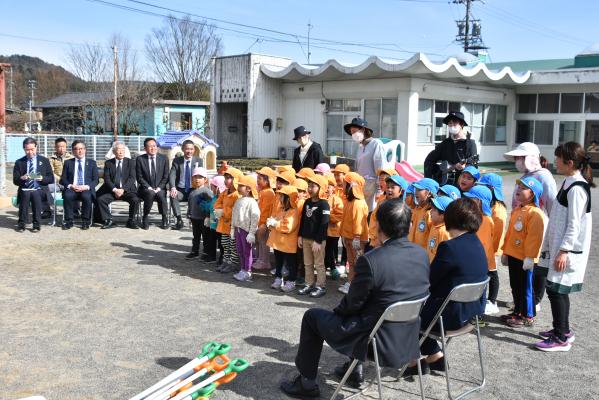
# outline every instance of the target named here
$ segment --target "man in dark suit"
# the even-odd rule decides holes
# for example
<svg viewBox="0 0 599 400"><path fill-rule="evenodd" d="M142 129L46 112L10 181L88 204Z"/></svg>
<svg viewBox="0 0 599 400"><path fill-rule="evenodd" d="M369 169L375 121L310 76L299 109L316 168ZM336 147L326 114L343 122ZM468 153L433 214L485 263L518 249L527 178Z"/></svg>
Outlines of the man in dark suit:
<svg viewBox="0 0 599 400"><path fill-rule="evenodd" d="M37 143L35 139L28 137L23 142L23 148L26 155L15 162L13 173L13 182L18 188L17 196L19 207L19 215L17 229L18 232L24 232L30 204L32 209L32 217L33 223L32 232L39 232L41 227L41 216L43 204L42 200L43 194L42 188L54 182L54 178L49 160L42 156L37 154Z"/></svg>
<svg viewBox="0 0 599 400"><path fill-rule="evenodd" d="M95 160L86 158L86 146L84 142L80 140L75 140L72 144L72 151L74 158L65 161L60 182L64 189L63 195L64 205L64 219L62 227L65 231L73 227L73 211L77 201L81 201L82 205L82 230L88 230L91 224L92 212L92 206L95 196L95 188L99 180L97 166Z"/></svg>
<svg viewBox="0 0 599 400"><path fill-rule="evenodd" d="M112 150L115 157L106 161L104 168L104 183L98 193L98 204L101 216L104 223L101 229L108 229L114 226L109 206L113 201L120 200L129 203L129 218L127 223L127 227L133 229L138 229L135 217L140 201L137 195L136 174L135 161L125 157L126 149L124 143L116 141L112 146Z"/></svg>
<svg viewBox="0 0 599 400"><path fill-rule="evenodd" d="M168 229L167 217L168 209L167 210L166 187L169 173L167 157L158 153L158 148L156 140L152 138L146 138L144 141L144 147L146 154L141 155L136 158L136 174L138 186L138 195L144 202L142 228L146 230L149 229L148 215L150 212L154 201L157 201L162 217L161 229Z"/></svg>
<svg viewBox="0 0 599 400"><path fill-rule="evenodd" d="M325 162L324 154L320 145L316 142L310 140L310 132L303 126L298 126L294 131L294 135L293 140L297 141L299 145L294 151L292 165L293 169L297 172L302 168L309 168L314 169L319 164Z"/></svg>
<svg viewBox="0 0 599 400"><path fill-rule="evenodd" d="M203 167L203 161L198 157L194 156L195 146L191 140L185 140L181 146L183 153L183 157L176 157L173 161L169 175L169 180L171 203L172 210L177 220L174 229L179 230L184 226L181 215L180 204L181 201L188 201L189 194L192 190L191 179L191 173L194 168L199 167Z"/></svg>
<svg viewBox="0 0 599 400"><path fill-rule="evenodd" d="M390 199L381 204L376 214L378 225L378 239L382 245L357 259L355 270L355 275L348 292L337 307L332 312L324 309L310 309L304 315L301 328L299 347L295 361L299 373L293 380L281 382L281 390L289 396L301 398L320 396L316 380L320 355L324 340L337 351L353 359L365 361L368 351L368 337L376 323L387 307L396 302L419 299L427 295L429 286L429 264L426 250L407 240L412 211L399 199ZM377 335L377 342L380 365L397 369L419 356L418 344L420 323L415 321L410 323L392 324L383 324ZM359 386L363 381L362 365L360 362L349 378L348 385ZM335 374L342 378L349 366L349 362L335 370Z"/></svg>

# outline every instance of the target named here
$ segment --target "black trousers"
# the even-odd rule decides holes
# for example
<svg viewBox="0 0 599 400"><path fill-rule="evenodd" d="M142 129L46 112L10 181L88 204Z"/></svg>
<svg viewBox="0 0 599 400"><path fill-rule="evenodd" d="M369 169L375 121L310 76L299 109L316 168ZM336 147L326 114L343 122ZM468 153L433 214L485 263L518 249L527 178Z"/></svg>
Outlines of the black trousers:
<svg viewBox="0 0 599 400"><path fill-rule="evenodd" d="M556 293L548 290L547 295L551 304L551 308L552 312L554 333L560 340L564 341L566 340L565 335L570 332L569 320L570 304L569 295Z"/></svg>
<svg viewBox="0 0 599 400"><path fill-rule="evenodd" d="M526 317L533 317L536 315L533 296L532 281L532 270L522 270L523 261L508 255L509 275L510 283L514 304L514 313Z"/></svg>
<svg viewBox="0 0 599 400"><path fill-rule="evenodd" d="M342 249L341 262L340 262L345 268L345 266L347 262L347 251L345 247L342 243Z"/></svg>
<svg viewBox="0 0 599 400"><path fill-rule="evenodd" d="M491 270L493 271L488 271L489 282L488 287L488 300L492 302L494 304L496 303L499 289L499 278L497 270Z"/></svg>
<svg viewBox="0 0 599 400"><path fill-rule="evenodd" d="M191 253L199 253L200 243L202 239L204 231L204 219L191 219L192 231L193 236L192 241L192 246Z"/></svg>
<svg viewBox="0 0 599 400"><path fill-rule="evenodd" d="M158 202L159 211L163 218L166 218L168 214L166 194L166 191L162 189L156 194L153 190L147 189L140 189L139 196L144 202L143 216L146 217L150 212L154 201Z"/></svg>
<svg viewBox="0 0 599 400"><path fill-rule="evenodd" d="M287 280L291 281L295 281L297 277L297 267L296 263L297 259L297 253L287 253L279 251L275 249L274 251L275 259L275 276L282 279L282 269L284 265L286 265L289 273Z"/></svg>
<svg viewBox="0 0 599 400"><path fill-rule="evenodd" d="M542 300L544 296L546 288L547 277L548 269L539 266L535 264L533 271L533 283L534 303L535 305L539 304Z"/></svg>
<svg viewBox="0 0 599 400"><path fill-rule="evenodd" d="M326 241L325 250L325 256L324 258L325 268L329 268L331 269L335 268L338 257L338 251L339 237L332 237L328 236Z"/></svg>
<svg viewBox="0 0 599 400"><path fill-rule="evenodd" d="M204 227L203 237L204 241L203 253L207 254L210 257L216 257L217 241L218 241L217 234L216 230L212 229L208 227Z"/></svg>
<svg viewBox="0 0 599 400"><path fill-rule="evenodd" d="M132 192L125 192L118 200L113 193L105 193L98 197L97 202L101 217L103 221L107 220L112 219L109 206L112 202L117 201L126 201L129 205L129 220L134 220L140 201L136 193Z"/></svg>
<svg viewBox="0 0 599 400"><path fill-rule="evenodd" d="M93 193L89 190L82 192L76 192L71 189L66 188L63 193L64 215L64 223L73 223L73 211L76 205L77 201L81 201L82 207L82 220L84 224L90 224L92 215L91 216L93 197Z"/></svg>
<svg viewBox="0 0 599 400"><path fill-rule="evenodd" d="M28 218L28 213L31 204L33 225L39 227L41 223L41 215L43 203L42 199L43 193L41 189L37 190L20 190L19 199L19 210L18 225L26 225Z"/></svg>
<svg viewBox="0 0 599 400"><path fill-rule="evenodd" d="M295 364L302 376L311 380L317 379L318 367L324 341L327 341L328 337L337 333L325 327L324 322L334 318L342 318L327 310L314 308L305 312L302 321L300 335L299 346L295 360Z"/></svg>

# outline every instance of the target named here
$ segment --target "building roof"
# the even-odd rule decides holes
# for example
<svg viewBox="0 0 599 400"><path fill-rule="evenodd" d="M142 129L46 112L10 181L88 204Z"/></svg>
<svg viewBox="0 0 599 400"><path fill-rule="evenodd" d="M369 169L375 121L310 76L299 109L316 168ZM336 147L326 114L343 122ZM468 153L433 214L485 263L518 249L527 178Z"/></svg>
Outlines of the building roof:
<svg viewBox="0 0 599 400"><path fill-rule="evenodd" d="M196 106L210 106L210 102L208 101L199 101L177 100L171 100L157 99L153 99L151 104L162 105L175 105Z"/></svg>
<svg viewBox="0 0 599 400"><path fill-rule="evenodd" d="M517 72L547 70L555 70L575 67L574 66L574 59L548 59L544 60L511 61L506 62L488 63L486 65L488 69L494 70L508 67Z"/></svg>
<svg viewBox="0 0 599 400"><path fill-rule="evenodd" d="M506 66L498 70L492 70L483 63L466 66L460 64L457 59L453 57L441 63L433 63L424 53L417 53L409 59L402 62L388 61L375 56L370 57L362 63L357 65L350 65L341 63L335 60L330 60L319 66L301 64L294 62L286 67L278 67L262 64L261 71L269 77L291 82L358 79L410 77L439 78L474 83L486 83L495 85L512 86L526 82L530 76L530 71L516 73L510 67Z"/></svg>
<svg viewBox="0 0 599 400"><path fill-rule="evenodd" d="M37 108L53 108L76 107L93 104L99 105L100 104L109 104L112 100L113 93L109 92L72 92L63 94L36 105L34 106Z"/></svg>
<svg viewBox="0 0 599 400"><path fill-rule="evenodd" d="M217 147L219 147L219 145L199 131L195 130L187 130L183 131L168 131L163 134L156 139L159 147L166 149L171 149L183 143L187 139L191 136L197 136L201 138L204 142L203 147L210 145Z"/></svg>

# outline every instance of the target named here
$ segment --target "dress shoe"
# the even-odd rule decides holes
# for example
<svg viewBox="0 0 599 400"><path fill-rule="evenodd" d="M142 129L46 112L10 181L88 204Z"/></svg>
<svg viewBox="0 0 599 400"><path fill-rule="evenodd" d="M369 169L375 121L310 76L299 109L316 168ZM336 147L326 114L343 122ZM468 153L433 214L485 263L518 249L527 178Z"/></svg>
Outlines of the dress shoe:
<svg viewBox="0 0 599 400"><path fill-rule="evenodd" d="M359 388L364 381L363 367L362 363L358 362L354 369L348 378L346 384L351 387ZM342 379L350 365L352 361L348 361L341 366L338 366L334 371L335 375L340 379Z"/></svg>
<svg viewBox="0 0 599 400"><path fill-rule="evenodd" d="M417 376L418 374L418 369L417 365L413 365L415 366L408 366L405 370L403 374L404 377L413 376ZM424 359L420 359L419 362L420 362L421 370L422 375L426 375L430 373L430 369L429 364L424 361Z"/></svg>
<svg viewBox="0 0 599 400"><path fill-rule="evenodd" d="M115 227L115 225L113 221L109 219L110 220L106 220L101 228L102 229L109 229Z"/></svg>
<svg viewBox="0 0 599 400"><path fill-rule="evenodd" d="M299 373L293 380L285 381L281 382L280 387L281 391L290 397L302 399L309 398L316 398L320 396L319 386L315 383L309 386L305 381Z"/></svg>
<svg viewBox="0 0 599 400"><path fill-rule="evenodd" d="M66 222L68 223L63 223L62 228L64 230L68 230L72 228L73 227L73 223L71 222Z"/></svg>
<svg viewBox="0 0 599 400"><path fill-rule="evenodd" d="M146 217L143 217L142 224L142 229L147 230L149 229L149 223L147 215Z"/></svg>
<svg viewBox="0 0 599 400"><path fill-rule="evenodd" d="M40 230L40 225L34 224L32 228L31 232L37 233L40 232L41 228Z"/></svg>
<svg viewBox="0 0 599 400"><path fill-rule="evenodd" d="M168 222L166 218L164 218L163 217L162 222L160 226L161 229L168 229Z"/></svg>
<svg viewBox="0 0 599 400"><path fill-rule="evenodd" d="M21 224L19 224L16 229L17 232L24 232L26 230L25 225Z"/></svg>
<svg viewBox="0 0 599 400"><path fill-rule="evenodd" d="M139 229L138 225L135 220L128 220L127 224L127 228L132 229Z"/></svg>
<svg viewBox="0 0 599 400"><path fill-rule="evenodd" d="M52 212L50 210L46 210L41 213L41 218L44 219L48 219L52 218Z"/></svg>
<svg viewBox="0 0 599 400"><path fill-rule="evenodd" d="M175 225L172 229L177 230L179 230L183 228L184 227L184 223L181 217L177 217L177 221Z"/></svg>

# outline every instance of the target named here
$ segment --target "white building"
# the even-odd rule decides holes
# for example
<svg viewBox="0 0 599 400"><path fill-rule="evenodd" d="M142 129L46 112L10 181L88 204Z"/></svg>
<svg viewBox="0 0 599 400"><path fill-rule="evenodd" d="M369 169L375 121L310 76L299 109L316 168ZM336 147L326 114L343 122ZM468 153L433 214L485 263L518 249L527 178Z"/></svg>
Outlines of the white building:
<svg viewBox="0 0 599 400"><path fill-rule="evenodd" d="M389 62L373 56L357 66L348 66L331 59L322 65L302 65L285 58L252 54L214 58L213 63L213 81L211 111L211 128L219 144L221 156L276 157L296 146L292 139L294 128L302 124L312 131L312 139L322 144L326 153L353 157L355 145L343 131L343 125L358 115L366 119L376 136L402 140L405 144L405 157L412 165L421 165L434 144L446 137L446 129L440 122L449 110L459 110L464 113L478 147L482 162L504 162L503 153L522 141L532 141L538 144L544 154L552 161L553 148L561 141L574 140L584 143L599 139L599 53L587 52L566 60L547 60L485 65L472 59L458 60L453 57L438 65L421 53L404 62Z"/></svg>

